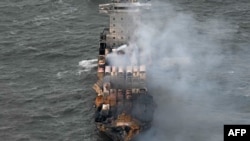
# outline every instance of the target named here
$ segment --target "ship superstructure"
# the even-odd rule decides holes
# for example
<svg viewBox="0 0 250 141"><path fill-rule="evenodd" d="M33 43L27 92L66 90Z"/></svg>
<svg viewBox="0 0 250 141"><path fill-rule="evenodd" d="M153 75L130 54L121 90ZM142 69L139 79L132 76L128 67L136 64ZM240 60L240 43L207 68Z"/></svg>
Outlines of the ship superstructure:
<svg viewBox="0 0 250 141"><path fill-rule="evenodd" d="M93 87L97 95L95 101L96 112L95 115L95 120L98 130L106 134L115 141L130 141L137 135L149 127L152 120L154 108L153 98L148 91L146 77L146 68L147 64L143 64L141 54L143 47L136 45L136 39L135 32L139 25L141 10L150 8L150 3L140 3L136 0L113 0L111 3L99 5L100 13L108 14L110 17L109 27L104 29L100 36L100 43L98 61L97 74L98 80Z"/></svg>

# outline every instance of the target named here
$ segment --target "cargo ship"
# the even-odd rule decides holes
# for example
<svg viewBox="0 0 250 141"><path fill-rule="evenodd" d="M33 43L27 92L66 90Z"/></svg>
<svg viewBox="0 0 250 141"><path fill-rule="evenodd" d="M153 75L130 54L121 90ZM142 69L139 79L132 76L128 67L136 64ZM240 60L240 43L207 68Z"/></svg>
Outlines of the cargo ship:
<svg viewBox="0 0 250 141"><path fill-rule="evenodd" d="M100 42L97 65L97 81L93 86L93 90L95 91L96 95L94 103L95 109L95 118L94 118L97 129L99 132L106 135L114 141L129 141L134 140L143 132L150 128L153 119L154 109L155 106L152 94L147 85L147 68L149 61L145 61L146 56L143 56L144 47L136 43L138 38L135 33L140 25L140 20L143 9L144 10L150 9L151 5L148 1L139 2L138 0L111 0L111 2L106 4L99 4L99 12L109 16L109 26L102 31L100 35Z"/></svg>

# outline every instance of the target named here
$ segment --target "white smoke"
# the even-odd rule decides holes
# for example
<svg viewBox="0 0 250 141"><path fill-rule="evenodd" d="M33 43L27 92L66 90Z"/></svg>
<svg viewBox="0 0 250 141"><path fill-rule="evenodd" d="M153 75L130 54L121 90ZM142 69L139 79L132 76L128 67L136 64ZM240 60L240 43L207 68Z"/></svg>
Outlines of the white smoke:
<svg viewBox="0 0 250 141"><path fill-rule="evenodd" d="M133 65L138 65L137 57L138 51L138 46L137 48L136 44L131 44L127 45L126 44L122 45L116 49L112 49L114 50L106 56L106 60L110 66L125 66L130 65L135 66Z"/></svg>
<svg viewBox="0 0 250 141"><path fill-rule="evenodd" d="M221 107L213 106L216 101L214 96L218 87L213 74L221 64L223 59L221 40L230 37L231 31L227 30L227 24L222 21L214 19L209 19L206 21L200 22L194 18L196 16L190 13L177 12L173 6L165 3L154 3L151 12L147 13L143 13L142 21L136 21L139 25L135 33L137 38L134 42L138 47L142 48L143 53L140 59L146 59L151 55L151 63L146 60L144 62L149 64L147 69L150 78L149 85L152 89L151 93L154 97L157 106L153 126L148 132L139 138L140 141L161 141L165 140L174 141L223 141L223 124L231 120L228 113L222 113ZM158 5L154 8L154 4Z"/></svg>
<svg viewBox="0 0 250 141"><path fill-rule="evenodd" d="M135 37L129 42L129 46L123 47L128 58L122 59L115 57L109 59L112 65L120 65L129 60L129 65L137 61L130 61L139 59L139 64L147 64L148 83L149 89L155 100L157 106L152 127L149 131L139 137L139 141L223 141L223 125L226 124L240 123L235 118L235 114L230 112L230 108L218 104L217 95L222 94L220 87L216 80L216 76L220 66L223 62L223 50L222 40L230 38L234 31L230 30L230 25L222 20L214 19L208 19L202 22L197 20L194 14L190 12L185 12L177 11L173 5L165 3L156 2L152 4L152 10L149 12L142 12L141 21L137 21L138 27L135 32ZM136 48L132 52L127 48Z"/></svg>

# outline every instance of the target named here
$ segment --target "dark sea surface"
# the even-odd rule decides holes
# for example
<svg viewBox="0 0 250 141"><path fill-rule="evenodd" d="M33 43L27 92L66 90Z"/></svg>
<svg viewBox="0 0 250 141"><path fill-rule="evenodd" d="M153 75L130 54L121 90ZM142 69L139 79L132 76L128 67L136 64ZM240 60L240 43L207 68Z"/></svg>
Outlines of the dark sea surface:
<svg viewBox="0 0 250 141"><path fill-rule="evenodd" d="M96 69L95 65L98 52L99 33L108 25L108 17L98 13L98 4L106 2L101 0L0 0L0 48L0 141L103 141L108 139L103 139L96 133L93 119L94 111L92 107L95 95L92 86L96 79ZM214 115L213 120L217 120L215 128L223 125L223 118L227 116L226 123L246 123L250 124L250 12L250 0L169 0L168 2L176 6L179 11L192 12L198 21L202 21L208 18L217 18L222 19L231 25L230 27L235 31L232 37L223 41L224 47L224 58L220 71L213 72L211 77L221 84L218 101L214 106L227 105L232 110L224 114L223 110L219 111L215 108L208 115ZM201 136L193 135L188 136L194 141L213 140L208 138L213 129L205 130L201 124L201 129L196 129L204 131ZM216 135L221 140L223 139L222 132L219 128L214 130L220 132ZM181 141L186 139L180 138L176 138L171 140Z"/></svg>

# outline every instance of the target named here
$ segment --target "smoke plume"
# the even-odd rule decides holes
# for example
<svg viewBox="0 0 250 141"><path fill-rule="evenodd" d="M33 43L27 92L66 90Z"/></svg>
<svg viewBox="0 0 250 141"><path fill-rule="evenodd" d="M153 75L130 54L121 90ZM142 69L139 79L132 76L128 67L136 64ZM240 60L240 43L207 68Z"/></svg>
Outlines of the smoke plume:
<svg viewBox="0 0 250 141"><path fill-rule="evenodd" d="M190 12L178 10L175 6L167 3L153 2L150 12L142 12L140 18L134 17L135 21L138 25L133 38L127 45L122 46L117 50L123 50L119 53L122 54L123 58L116 53L111 54L107 57L109 61L110 65L126 65L147 64L147 80L149 91L153 97L157 106L155 111L154 120L152 124L152 128L138 137L139 141L223 141L223 124L238 124L246 122L237 119L241 119L226 105L221 104L219 98L224 92L220 88L217 76L221 70L221 66L224 58L222 41L232 38L233 30L230 30L230 24L218 19L208 19L201 21L197 20L196 16Z"/></svg>
<svg viewBox="0 0 250 141"><path fill-rule="evenodd" d="M135 32L136 40L132 42L142 49L143 53L140 57L141 62L145 61L148 65L147 69L149 78L148 83L157 105L152 128L139 138L140 141L223 141L223 123L230 122L229 113L224 113L225 108L216 106L216 95L221 93L217 91L219 86L214 80L216 79L213 73L217 71L223 59L221 39L231 38L226 27L228 24L220 20L211 19L207 19L207 21L199 22L191 12L178 12L173 5L164 3L153 3L151 11L143 13L140 21L137 21L139 26Z"/></svg>

